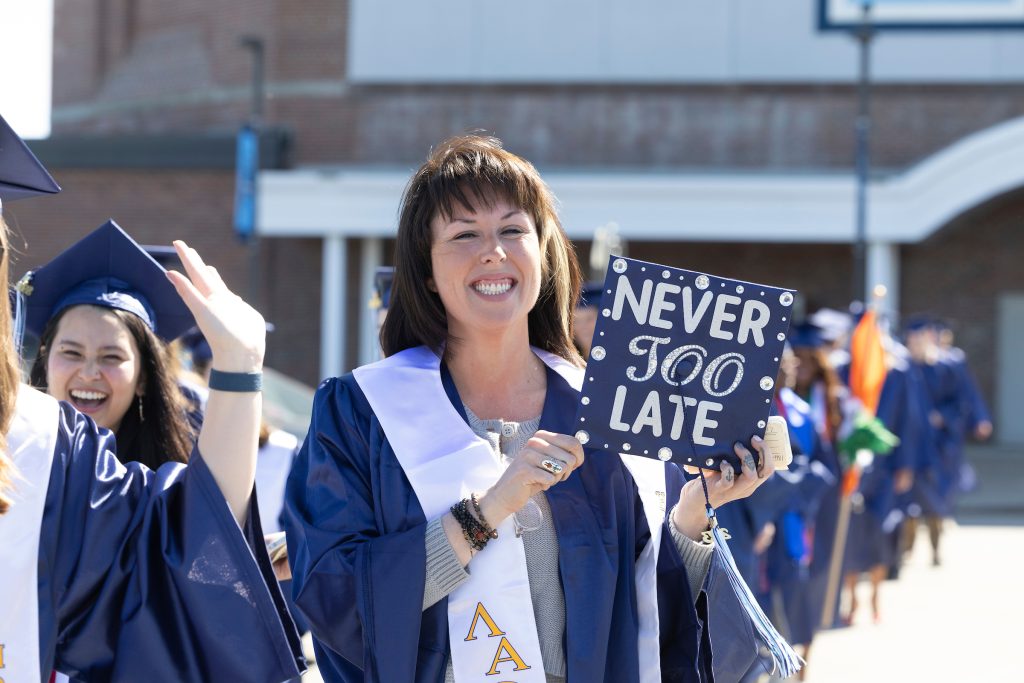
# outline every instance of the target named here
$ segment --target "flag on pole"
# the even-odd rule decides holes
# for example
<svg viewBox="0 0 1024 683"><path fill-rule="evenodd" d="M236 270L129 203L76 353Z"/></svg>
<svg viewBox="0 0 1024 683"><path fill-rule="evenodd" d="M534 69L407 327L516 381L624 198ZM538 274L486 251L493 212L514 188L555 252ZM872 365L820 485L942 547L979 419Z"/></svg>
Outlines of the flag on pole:
<svg viewBox="0 0 1024 683"><path fill-rule="evenodd" d="M852 334L850 346L850 390L870 415L875 415L886 376L886 356L883 344L882 334L878 326L876 312L869 308L858 323Z"/></svg>

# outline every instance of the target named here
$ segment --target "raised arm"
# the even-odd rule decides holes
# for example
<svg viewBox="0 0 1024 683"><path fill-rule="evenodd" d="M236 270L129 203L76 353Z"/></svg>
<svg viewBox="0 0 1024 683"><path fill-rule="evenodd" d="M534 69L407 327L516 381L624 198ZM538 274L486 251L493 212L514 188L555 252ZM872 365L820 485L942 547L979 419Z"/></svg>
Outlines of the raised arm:
<svg viewBox="0 0 1024 683"><path fill-rule="evenodd" d="M167 275L192 312L213 353L212 369L228 373L260 373L262 369L265 347L265 322L259 313L228 289L214 267L206 265L196 251L179 240L174 245L189 277L173 271ZM240 392L215 390L212 386L198 443L200 452L237 521L242 524L245 520L254 483L260 421L262 410L262 395L257 391Z"/></svg>

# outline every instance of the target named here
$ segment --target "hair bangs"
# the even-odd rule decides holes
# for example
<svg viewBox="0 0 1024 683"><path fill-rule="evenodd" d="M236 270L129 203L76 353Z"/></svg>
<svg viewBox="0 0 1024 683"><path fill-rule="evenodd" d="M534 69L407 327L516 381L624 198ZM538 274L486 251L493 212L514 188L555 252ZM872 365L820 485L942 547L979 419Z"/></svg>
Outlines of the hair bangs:
<svg viewBox="0 0 1024 683"><path fill-rule="evenodd" d="M547 190L539 185L539 177L532 165L503 149L500 142L496 138L471 136L452 139L438 147L427 165L433 167L427 175L425 191L428 206L433 208L432 214L438 214L447 219L452 219L461 210L474 212L480 209L492 209L496 203L503 201L529 213L539 228L544 218Z"/></svg>

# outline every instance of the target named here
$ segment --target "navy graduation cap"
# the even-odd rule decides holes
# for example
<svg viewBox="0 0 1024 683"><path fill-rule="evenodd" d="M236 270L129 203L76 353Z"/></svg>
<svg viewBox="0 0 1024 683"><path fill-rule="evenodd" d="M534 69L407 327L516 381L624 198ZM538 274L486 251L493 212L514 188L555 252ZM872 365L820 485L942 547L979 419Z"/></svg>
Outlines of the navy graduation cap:
<svg viewBox="0 0 1024 683"><path fill-rule="evenodd" d="M578 308L598 307L600 305L603 291L603 283L599 282L587 282L581 288L580 297L578 301Z"/></svg>
<svg viewBox="0 0 1024 683"><path fill-rule="evenodd" d="M789 343L792 348L804 348L817 349L822 347L825 343L822 328L811 322L806 321L793 326L788 338Z"/></svg>
<svg viewBox="0 0 1024 683"><path fill-rule="evenodd" d="M6 202L43 194L55 194L61 189L39 161L20 138L10 127L4 119L0 116L0 202Z"/></svg>
<svg viewBox="0 0 1024 683"><path fill-rule="evenodd" d="M394 276L394 268L389 266L385 266L376 268L374 279L374 295L370 303L370 308L387 310L389 308Z"/></svg>
<svg viewBox="0 0 1024 683"><path fill-rule="evenodd" d="M141 248L150 256L162 267L166 270L174 270L183 271L183 266L174 247L167 245L141 245Z"/></svg>
<svg viewBox="0 0 1024 683"><path fill-rule="evenodd" d="M586 370L576 421L576 437L590 447L714 469L725 459L739 472L741 467L732 447L737 440L746 444L754 434L763 437L792 312L794 291L709 275L621 257L610 258L593 345Z"/></svg>
<svg viewBox="0 0 1024 683"><path fill-rule="evenodd" d="M194 318L166 276L164 268L117 225L112 219L63 252L46 265L25 275L16 287L26 296L26 328L39 337L51 318L70 306L86 304L128 311L139 317L164 341L171 342L196 324Z"/></svg>

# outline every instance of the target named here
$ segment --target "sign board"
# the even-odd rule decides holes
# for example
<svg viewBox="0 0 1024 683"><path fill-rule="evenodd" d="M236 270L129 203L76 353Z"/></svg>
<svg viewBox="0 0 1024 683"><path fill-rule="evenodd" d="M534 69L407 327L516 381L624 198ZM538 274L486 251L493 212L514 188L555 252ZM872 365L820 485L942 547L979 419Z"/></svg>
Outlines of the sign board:
<svg viewBox="0 0 1024 683"><path fill-rule="evenodd" d="M961 30L1024 29L1024 0L819 0L819 30L851 30L862 26L864 4L870 4L870 25L873 29L912 30Z"/></svg>
<svg viewBox="0 0 1024 683"><path fill-rule="evenodd" d="M250 126L245 126L238 132L236 151L236 178L234 216L234 226L236 233L242 241L246 241L252 237L255 229L256 211L256 185L259 166L259 132Z"/></svg>
<svg viewBox="0 0 1024 683"><path fill-rule="evenodd" d="M780 361L792 315L794 291L703 274L622 257L611 257L606 275L599 315L582 390L575 428L580 441L600 449L716 469L723 458L730 461L739 473L739 461L732 449L737 440L747 445L754 434L764 437Z"/></svg>

